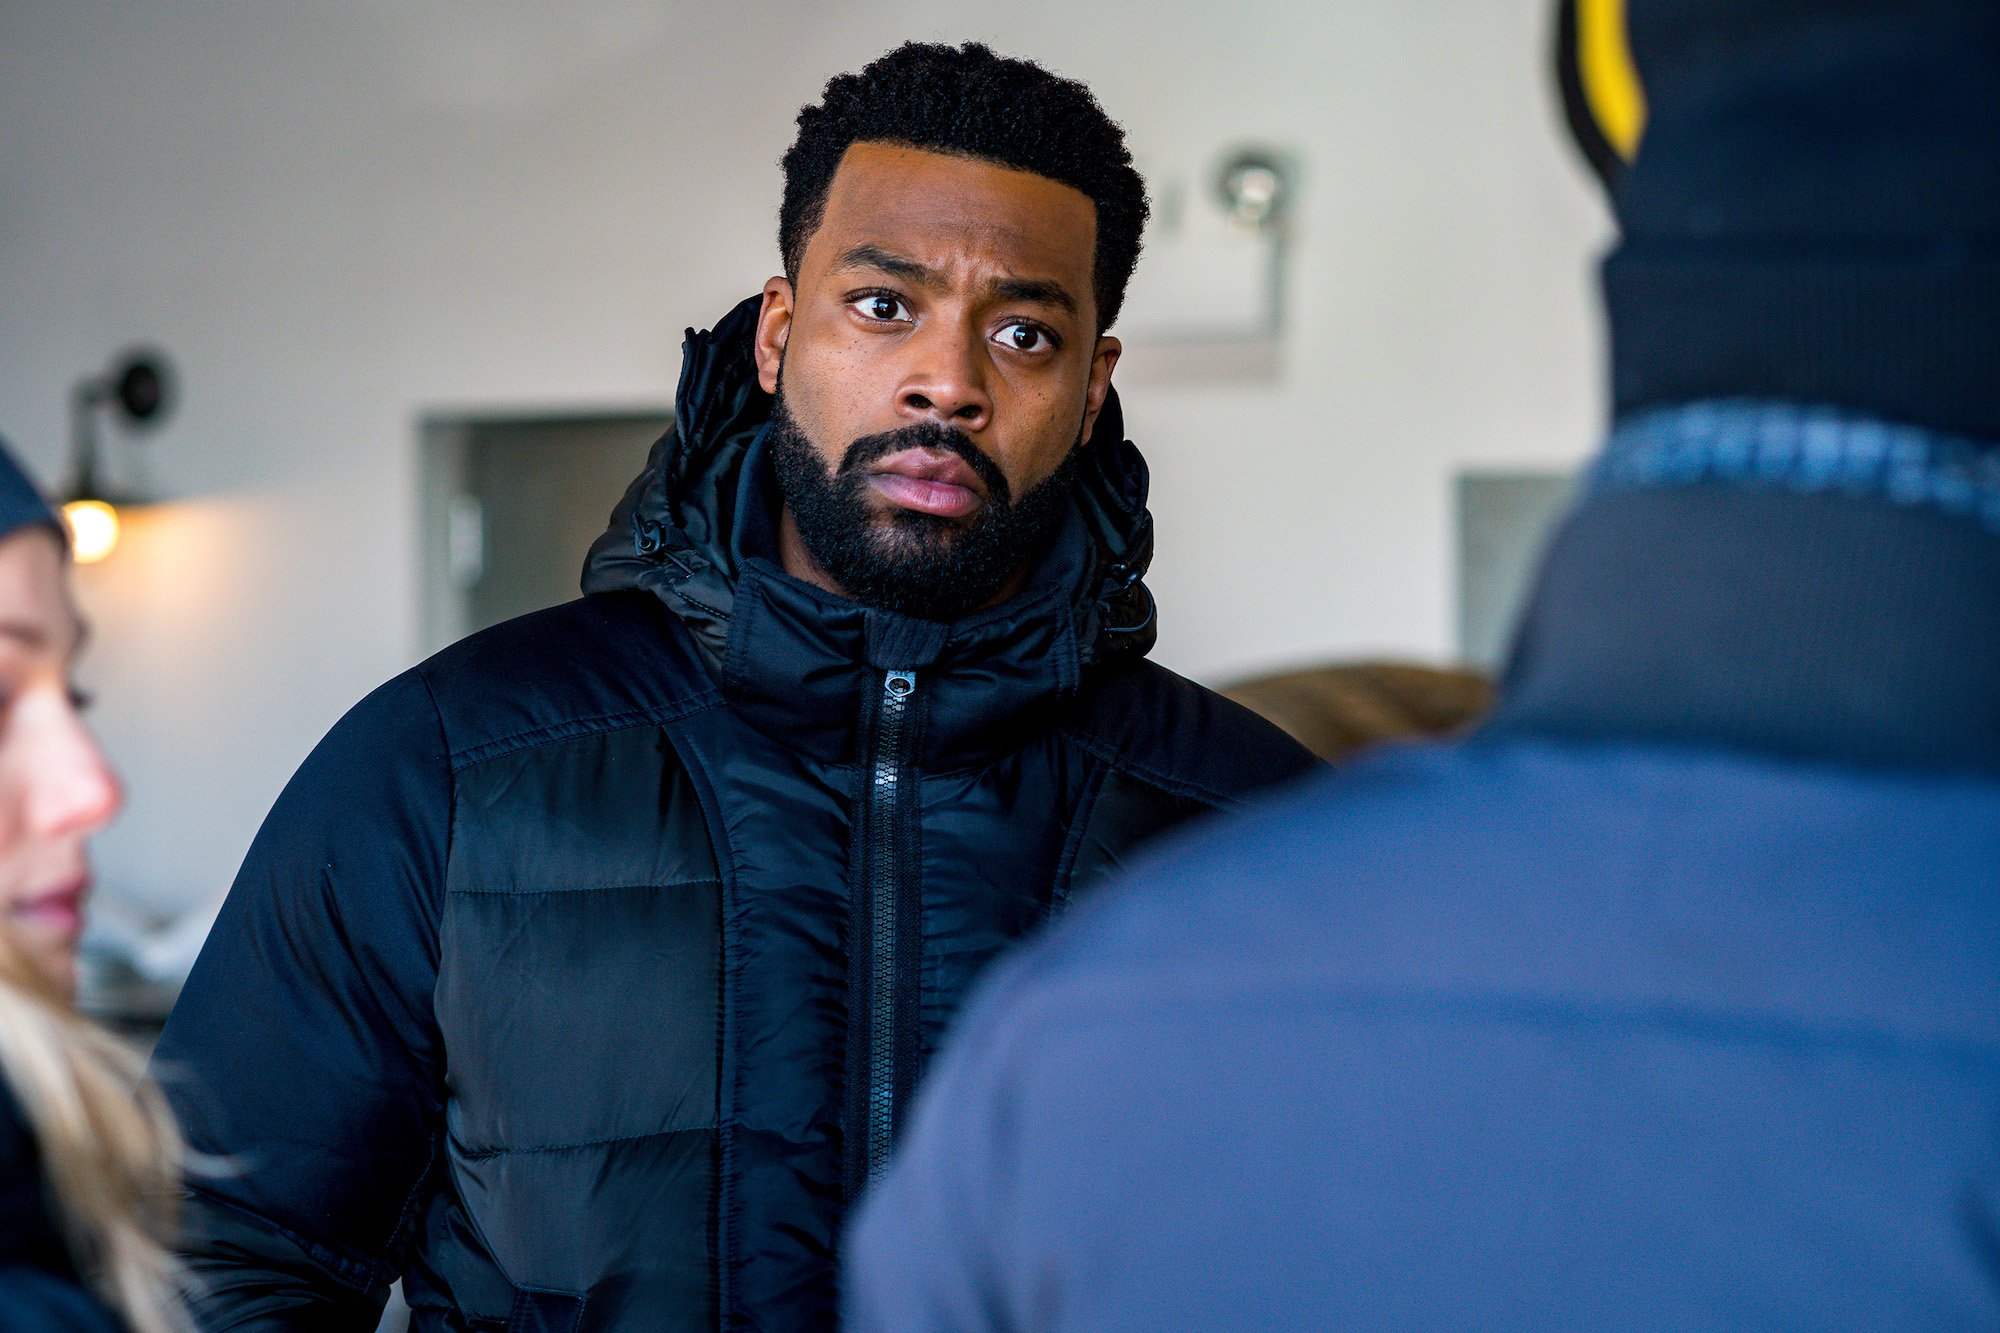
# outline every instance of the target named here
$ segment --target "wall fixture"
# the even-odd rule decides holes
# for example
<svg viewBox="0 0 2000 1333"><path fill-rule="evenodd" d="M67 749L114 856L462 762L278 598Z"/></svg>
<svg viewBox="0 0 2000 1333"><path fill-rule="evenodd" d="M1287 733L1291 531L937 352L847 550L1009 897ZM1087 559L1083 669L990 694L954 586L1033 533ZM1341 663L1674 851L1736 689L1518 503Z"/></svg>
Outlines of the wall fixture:
<svg viewBox="0 0 2000 1333"><path fill-rule="evenodd" d="M1214 188L1234 230L1263 239L1268 246L1265 274L1263 334L1275 338L1283 328L1290 253L1289 207L1293 190L1293 172L1284 154L1272 149L1245 147L1226 156L1217 171Z"/></svg>
<svg viewBox="0 0 2000 1333"><path fill-rule="evenodd" d="M97 425L99 410L107 410L131 430L158 427L173 406L174 380L166 359L155 351L135 350L126 352L107 371L80 379L71 394L72 478L62 510L71 532L74 559L85 564L100 562L116 548L122 527L119 510L147 502L137 493L114 490L104 478Z"/></svg>
<svg viewBox="0 0 2000 1333"><path fill-rule="evenodd" d="M1216 190L1220 201L1234 222L1253 233L1277 228L1283 220L1291 189L1290 173L1281 156L1273 151L1246 147L1223 161L1217 173Z"/></svg>
<svg viewBox="0 0 2000 1333"><path fill-rule="evenodd" d="M1119 331L1132 355L1124 374L1177 384L1200 381L1267 382L1279 376L1287 321L1291 260L1301 194L1300 156L1277 145L1239 142L1152 165L1158 206L1145 240L1145 257L1134 277Z"/></svg>

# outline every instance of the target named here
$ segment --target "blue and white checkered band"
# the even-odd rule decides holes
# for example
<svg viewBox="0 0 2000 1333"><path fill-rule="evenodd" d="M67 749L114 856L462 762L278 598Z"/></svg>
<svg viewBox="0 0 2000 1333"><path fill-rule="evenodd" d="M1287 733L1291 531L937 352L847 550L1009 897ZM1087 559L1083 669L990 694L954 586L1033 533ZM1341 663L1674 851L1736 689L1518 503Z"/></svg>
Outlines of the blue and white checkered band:
<svg viewBox="0 0 2000 1333"><path fill-rule="evenodd" d="M1765 400L1717 399L1636 413L1618 424L1589 475L1589 491L1598 494L1713 482L1749 487L1880 498L1901 504L1922 505L1978 520L1989 530L2000 534L2000 443L1947 435L1917 427L1898 425L1836 409Z"/></svg>

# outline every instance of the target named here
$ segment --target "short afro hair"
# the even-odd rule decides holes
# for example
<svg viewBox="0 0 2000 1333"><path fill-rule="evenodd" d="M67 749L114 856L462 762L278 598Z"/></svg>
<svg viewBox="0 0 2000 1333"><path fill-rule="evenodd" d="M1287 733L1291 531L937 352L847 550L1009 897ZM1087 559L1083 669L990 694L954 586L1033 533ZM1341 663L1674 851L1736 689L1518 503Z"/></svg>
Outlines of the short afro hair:
<svg viewBox="0 0 2000 1333"><path fill-rule="evenodd" d="M1149 208L1143 181L1133 166L1121 127L1109 118L1086 86L1023 60L1002 57L976 41L959 47L910 42L876 59L858 73L835 76L825 86L822 103L799 111L797 138L781 160L785 179L778 238L787 275L795 280L807 242L819 226L832 179L847 148L857 142L886 142L981 159L1055 180L1090 197L1097 211L1093 279L1100 331L1114 322L1138 256Z"/></svg>

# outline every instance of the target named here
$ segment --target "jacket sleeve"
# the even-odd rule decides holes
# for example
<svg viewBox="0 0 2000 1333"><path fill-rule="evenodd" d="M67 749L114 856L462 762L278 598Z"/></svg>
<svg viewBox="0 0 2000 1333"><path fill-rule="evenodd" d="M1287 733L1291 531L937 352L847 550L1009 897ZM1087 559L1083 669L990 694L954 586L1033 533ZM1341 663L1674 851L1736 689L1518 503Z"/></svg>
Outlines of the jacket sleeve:
<svg viewBox="0 0 2000 1333"><path fill-rule="evenodd" d="M432 1008L451 797L449 754L435 705L421 677L413 671L380 688L335 726L289 783L259 832L160 1041L154 1061L198 1159L190 1186L187 1256L204 1288L201 1319L208 1330L372 1330L404 1259L442 1128L442 1048Z"/></svg>

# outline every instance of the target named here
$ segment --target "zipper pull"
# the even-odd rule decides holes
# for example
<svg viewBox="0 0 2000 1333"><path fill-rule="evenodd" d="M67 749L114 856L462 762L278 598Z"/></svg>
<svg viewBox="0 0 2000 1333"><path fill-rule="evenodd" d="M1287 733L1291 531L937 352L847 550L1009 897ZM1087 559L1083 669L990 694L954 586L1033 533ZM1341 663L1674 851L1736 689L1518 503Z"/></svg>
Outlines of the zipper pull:
<svg viewBox="0 0 2000 1333"><path fill-rule="evenodd" d="M910 671L900 671L892 670L885 673L885 692L894 701L901 702L914 692L916 685L915 673Z"/></svg>

